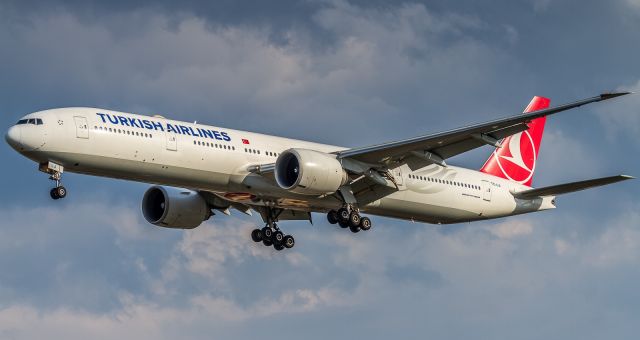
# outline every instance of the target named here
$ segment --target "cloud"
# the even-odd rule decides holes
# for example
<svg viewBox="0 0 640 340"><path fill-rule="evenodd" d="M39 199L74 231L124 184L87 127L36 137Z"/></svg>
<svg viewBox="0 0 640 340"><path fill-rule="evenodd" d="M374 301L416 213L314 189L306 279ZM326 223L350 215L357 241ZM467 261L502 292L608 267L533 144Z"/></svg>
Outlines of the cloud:
<svg viewBox="0 0 640 340"><path fill-rule="evenodd" d="M533 229L531 222L524 220L517 220L515 221L506 221L492 226L489 230L492 234L499 238L506 239L522 236L529 235L532 233Z"/></svg>
<svg viewBox="0 0 640 340"><path fill-rule="evenodd" d="M290 320L332 322L332 314L341 313L355 322L392 322L398 326L419 329L435 334L453 325L467 329L485 324L484 329L497 327L496 319L517 323L544 316L534 307L554 306L559 314L575 304L587 282L605 282L623 275L639 254L638 207L630 206L612 220L602 222L607 227L596 237L579 238L584 221L565 222L571 217L554 210L554 216L536 215L457 226L439 227L382 220L368 233L353 234L320 221L316 227L294 232L303 248L282 253L252 242L249 237L253 222L219 215L195 230L179 231L150 227L138 219L137 227L151 231L147 239L120 234L107 213L97 207L107 206L100 200L91 204L65 206L61 209L32 207L49 218L44 227L35 216L25 221L22 209L4 209L0 249L5 255L25 254L39 244L42 253L53 255L53 264L65 258L59 249L72 249L82 244L96 252L100 244L108 245L105 256L116 268L99 267L106 276L140 283L109 289L85 270L95 264L95 259L84 264L68 259L63 261L65 266L86 268L78 273L53 265L65 273L39 291L28 289L25 293L37 295L37 299L16 299L17 284L3 278L3 306L0 310L0 334L18 339L50 336L70 338L137 336L209 338L212 327L220 334L238 334L238 328ZM401 306L405 313L427 316L429 320L420 326L410 323L410 319L397 319L394 313ZM95 290L101 290L100 305L107 299L116 300L107 308L94 308L88 300L96 299ZM574 318L581 321L594 315L597 304L581 306L585 309ZM65 226L65 233L37 235L51 225ZM489 310L494 317L470 321L482 310ZM138 211L121 205L117 210L126 216ZM566 333L565 324L552 322L549 327ZM290 332L300 335L306 327L291 325ZM73 293L60 290L57 285L73 287ZM605 296L616 295L614 290L604 289ZM528 306L515 314L515 306ZM29 263L35 263L26 256L18 255ZM25 266L25 272L39 269ZM558 235L557 229L568 229ZM46 307L42 301L53 301ZM156 248L148 253L142 249Z"/></svg>
<svg viewBox="0 0 640 340"><path fill-rule="evenodd" d="M310 19L312 28L330 38L321 46L308 29L288 30L280 44L272 42L270 25L242 26L211 26L203 19L187 16L177 18L146 10L113 13L106 18L85 19L61 11L35 12L22 23L0 33L2 40L16 40L13 48L1 57L3 74L13 74L19 64L20 75L11 87L11 91L29 91L43 105L95 105L150 114L163 110L165 115L176 114L183 118L259 130L268 127L270 131L302 137L320 129L331 136L313 135L339 142L354 141L344 138L353 124L368 132L361 137L361 143L379 142L376 135L382 131L381 122L403 122L416 117L415 112L431 111L416 124L405 124L411 134L426 132L419 126L438 125L440 120L429 119L439 112L445 112L462 121L470 119L465 106L457 105L458 93L464 93L468 101L494 96L493 92L480 90L507 73L517 77L518 66L499 45L491 45L481 37L500 30L506 40L514 40L513 28L504 31L502 25L492 26L475 17L449 13L433 14L422 4L408 4L395 7L366 9L343 2L334 2L319 9ZM363 112L367 114L367 120L360 119Z"/></svg>
<svg viewBox="0 0 640 340"><path fill-rule="evenodd" d="M623 0L626 4L633 8L638 9L640 9L640 1L636 0Z"/></svg>

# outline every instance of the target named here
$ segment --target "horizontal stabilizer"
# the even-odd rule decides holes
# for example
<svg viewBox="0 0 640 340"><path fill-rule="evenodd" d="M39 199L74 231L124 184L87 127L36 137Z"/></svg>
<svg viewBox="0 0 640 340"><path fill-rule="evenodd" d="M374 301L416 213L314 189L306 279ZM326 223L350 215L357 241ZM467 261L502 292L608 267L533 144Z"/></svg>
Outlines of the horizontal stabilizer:
<svg viewBox="0 0 640 340"><path fill-rule="evenodd" d="M527 190L515 193L513 193L514 197L522 199L530 199L545 196L554 196L583 190L594 187L606 185L630 179L634 179L634 177L625 175L614 176L601 178L582 181L563 184L546 187Z"/></svg>

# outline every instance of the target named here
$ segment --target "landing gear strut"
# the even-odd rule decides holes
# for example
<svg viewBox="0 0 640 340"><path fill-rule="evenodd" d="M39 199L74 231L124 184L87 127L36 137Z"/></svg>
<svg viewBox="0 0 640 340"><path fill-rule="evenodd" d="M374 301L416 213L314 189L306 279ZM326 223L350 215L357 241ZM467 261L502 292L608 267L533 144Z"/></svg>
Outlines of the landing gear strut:
<svg viewBox="0 0 640 340"><path fill-rule="evenodd" d="M286 235L280 230L275 222L282 211L282 209L278 209L267 207L266 218L266 225L261 229L254 229L251 234L252 240L257 243L261 242L266 246L272 246L279 251L286 248L289 249L295 246L295 239L290 235Z"/></svg>
<svg viewBox="0 0 640 340"><path fill-rule="evenodd" d="M327 219L330 224L339 224L340 227L345 228L349 228L353 233L357 233L361 230L367 231L371 229L372 224L371 220L367 217L363 217L359 214L359 210L355 206L348 204L346 205L336 211L337 210L330 210L327 215Z"/></svg>
<svg viewBox="0 0 640 340"><path fill-rule="evenodd" d="M61 182L61 178L63 171L63 166L50 162L46 163L40 164L39 170L46 173L50 175L49 179L56 182L55 187L50 190L50 195L52 199L56 200L61 199L66 197L67 193L67 189L63 186Z"/></svg>

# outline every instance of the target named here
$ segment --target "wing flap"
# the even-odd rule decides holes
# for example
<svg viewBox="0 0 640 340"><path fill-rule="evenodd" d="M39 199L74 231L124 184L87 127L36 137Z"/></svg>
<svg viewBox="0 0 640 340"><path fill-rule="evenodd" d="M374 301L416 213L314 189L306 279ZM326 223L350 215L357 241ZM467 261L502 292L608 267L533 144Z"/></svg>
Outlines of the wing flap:
<svg viewBox="0 0 640 340"><path fill-rule="evenodd" d="M625 175L619 175L617 176L613 176L563 184L527 190L519 192L513 193L514 197L522 199L529 199L546 196L554 196L583 190L595 187L607 185L635 178L634 177Z"/></svg>

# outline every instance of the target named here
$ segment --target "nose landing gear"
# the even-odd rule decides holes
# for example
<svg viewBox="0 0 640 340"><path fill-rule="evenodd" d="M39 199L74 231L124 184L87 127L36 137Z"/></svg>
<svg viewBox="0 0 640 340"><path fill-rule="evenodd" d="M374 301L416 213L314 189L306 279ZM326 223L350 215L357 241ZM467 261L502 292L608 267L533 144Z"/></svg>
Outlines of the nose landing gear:
<svg viewBox="0 0 640 340"><path fill-rule="evenodd" d="M61 177L64 169L63 166L56 164L52 162L48 162L39 165L39 170L46 173L50 175L49 179L56 182L55 187L50 190L50 195L52 199L56 200L61 199L66 197L67 193L67 189L62 185L61 181Z"/></svg>

